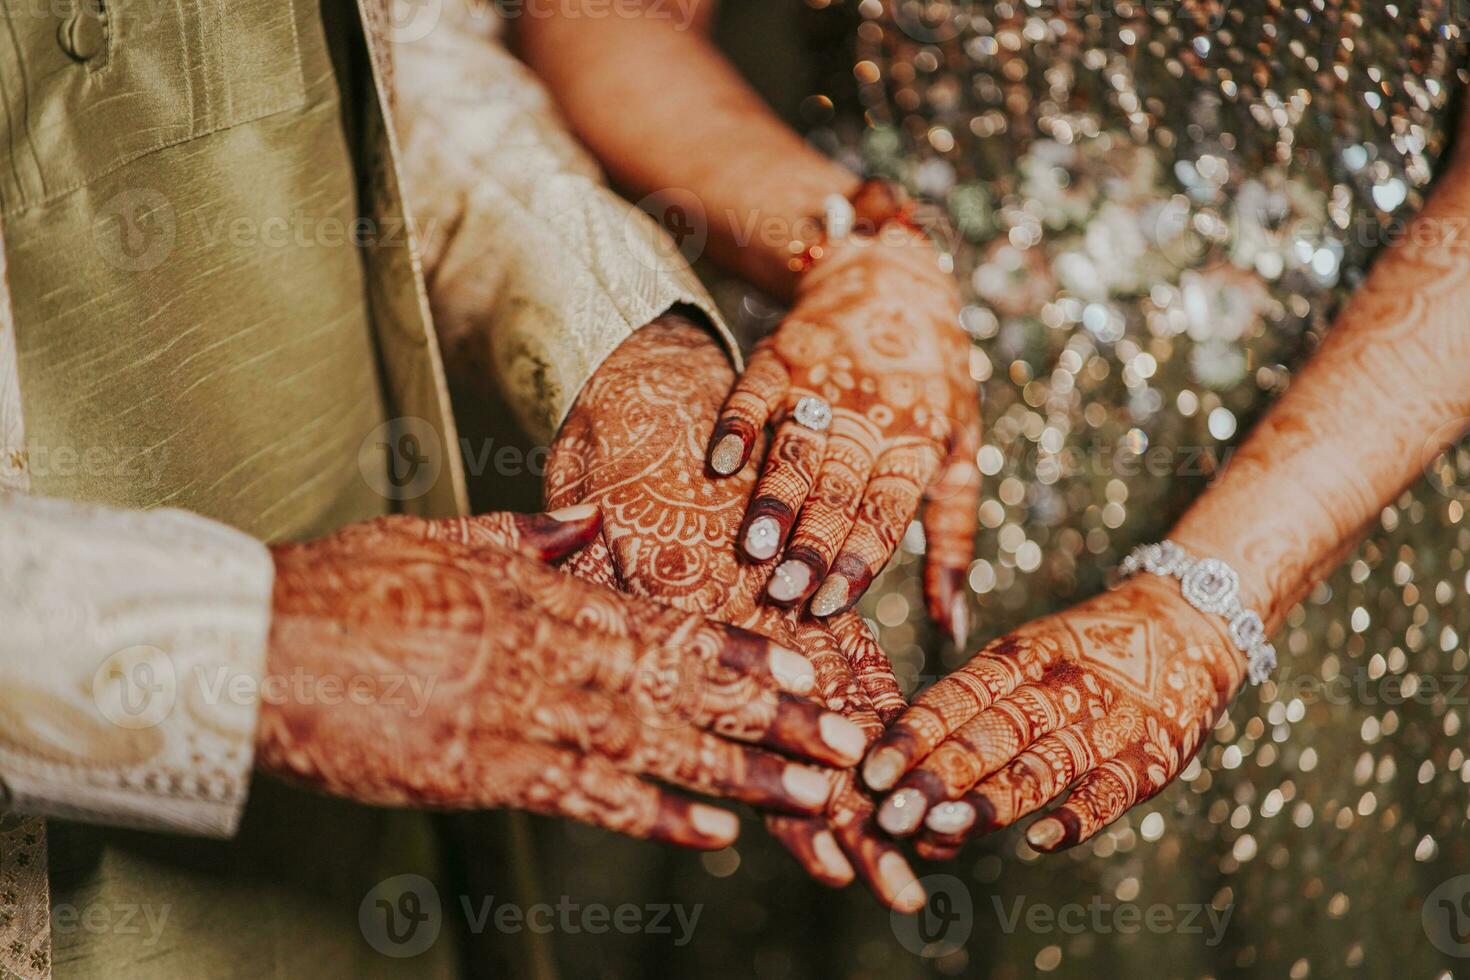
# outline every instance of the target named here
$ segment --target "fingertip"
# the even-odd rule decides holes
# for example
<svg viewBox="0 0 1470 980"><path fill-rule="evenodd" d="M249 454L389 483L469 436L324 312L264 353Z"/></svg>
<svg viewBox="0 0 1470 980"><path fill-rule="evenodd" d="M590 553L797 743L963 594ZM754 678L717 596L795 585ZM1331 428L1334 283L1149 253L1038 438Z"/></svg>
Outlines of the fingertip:
<svg viewBox="0 0 1470 980"><path fill-rule="evenodd" d="M601 529L602 515L596 505L587 503L563 508L544 514L519 515L517 519L523 541L529 544L543 560L553 561L568 557L590 543Z"/></svg>
<svg viewBox="0 0 1470 980"><path fill-rule="evenodd" d="M740 435L734 432L727 432L716 439L709 456L709 465L716 474L729 477L739 471L745 464L749 451L745 441Z"/></svg>
<svg viewBox="0 0 1470 980"><path fill-rule="evenodd" d="M799 696L809 695L815 688L815 670L807 658L795 652L773 644L769 652L769 663L772 675L780 689Z"/></svg>
<svg viewBox="0 0 1470 980"><path fill-rule="evenodd" d="M1031 847L1039 851L1048 852L1058 849L1062 844L1066 836L1066 829L1062 822L1054 816L1048 816L1034 822L1026 832L1026 838Z"/></svg>
<svg viewBox="0 0 1470 980"><path fill-rule="evenodd" d="M701 803L694 803L689 806L688 817L690 825L703 839L699 845L713 849L728 846L736 840L739 834L739 819L734 813Z"/></svg>
<svg viewBox="0 0 1470 980"><path fill-rule="evenodd" d="M911 869L906 859L897 850L889 850L878 860L877 875L889 906L902 913L911 914L923 908L927 900L927 894Z"/></svg>
<svg viewBox="0 0 1470 980"><path fill-rule="evenodd" d="M879 826L893 836L900 837L908 836L918 829L924 819L928 801L918 789L906 788L893 793L884 799L878 810L877 819Z"/></svg>
<svg viewBox="0 0 1470 980"><path fill-rule="evenodd" d="M799 559L789 558L775 568L766 588L767 597L775 605L789 607L801 602L811 590L816 580L816 573L808 563Z"/></svg>
<svg viewBox="0 0 1470 980"><path fill-rule="evenodd" d="M851 883L857 874L850 862L842 851L836 838L830 830L822 830L814 835L811 842L814 856L825 874L825 881L835 887L841 887Z"/></svg>
<svg viewBox="0 0 1470 980"><path fill-rule="evenodd" d="M824 712L820 718L819 729L822 741L840 756L839 763L846 766L856 764L862 757L867 745L867 738L859 727L840 715L830 712Z"/></svg>
<svg viewBox="0 0 1470 980"><path fill-rule="evenodd" d="M905 771L908 760L902 751L892 746L883 746L871 753L865 762L862 769L863 780L870 789L879 792L884 792L891 788Z"/></svg>

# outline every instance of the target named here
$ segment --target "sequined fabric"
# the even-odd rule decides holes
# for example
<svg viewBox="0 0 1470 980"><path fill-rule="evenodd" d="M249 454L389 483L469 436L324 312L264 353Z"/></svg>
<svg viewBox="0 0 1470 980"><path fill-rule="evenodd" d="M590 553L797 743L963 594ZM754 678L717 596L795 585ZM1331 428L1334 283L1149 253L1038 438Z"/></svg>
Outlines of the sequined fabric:
<svg viewBox="0 0 1470 980"><path fill-rule="evenodd" d="M839 22L853 53L804 104L814 139L859 168L896 177L947 206L985 419L983 529L969 578L982 640L1097 591L1107 570L1134 545L1155 540L1228 461L1232 445L1303 362L1379 249L1420 206L1452 134L1452 105L1466 79L1462 8L1437 0L1393 4L1348 2L992 3L809 0L826 50ZM1470 458L1455 452L1427 464L1425 480L1387 508L1358 551L1292 615L1277 642L1283 664L1274 682L1242 695L1179 784L1070 855L1041 859L1013 832L970 848L956 864L927 869L959 878L974 910L967 943L935 960L940 973L980 976L1443 976L1470 973L1470 910L1445 912L1470 892L1470 765L1465 750L1470 525L1464 521ZM965 652L940 648L923 618L914 535L864 605L912 684L955 668ZM899 943L865 948L866 965L907 973L916 963Z"/></svg>

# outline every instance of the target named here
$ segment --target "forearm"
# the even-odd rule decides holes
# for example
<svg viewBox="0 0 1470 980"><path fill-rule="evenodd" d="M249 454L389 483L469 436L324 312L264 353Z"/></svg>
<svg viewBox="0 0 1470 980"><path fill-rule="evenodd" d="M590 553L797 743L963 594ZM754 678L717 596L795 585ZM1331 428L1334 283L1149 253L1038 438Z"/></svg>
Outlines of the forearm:
<svg viewBox="0 0 1470 980"><path fill-rule="evenodd" d="M521 19L518 34L523 56L548 85L574 129L616 180L638 195L673 189L693 193L705 213L711 254L734 271L780 297L789 295L796 279L787 266L790 242L821 213L826 196L853 192L858 178L811 147L775 116L693 24L678 14L692 9L705 18L709 0L682 0L672 6L650 5L643 17L592 17L575 2L556 5L557 15Z"/></svg>
<svg viewBox="0 0 1470 980"><path fill-rule="evenodd" d="M1449 174L1400 242L1387 249L1341 314L1320 349L1235 454L1218 482L1199 498L1170 536L1194 553L1222 558L1241 572L1243 601L1260 612L1270 631L1279 626L1289 608L1335 565L1361 532L1457 436L1470 408L1470 332L1464 317L1470 306L1470 243L1464 229L1470 221L1470 185L1461 167Z"/></svg>

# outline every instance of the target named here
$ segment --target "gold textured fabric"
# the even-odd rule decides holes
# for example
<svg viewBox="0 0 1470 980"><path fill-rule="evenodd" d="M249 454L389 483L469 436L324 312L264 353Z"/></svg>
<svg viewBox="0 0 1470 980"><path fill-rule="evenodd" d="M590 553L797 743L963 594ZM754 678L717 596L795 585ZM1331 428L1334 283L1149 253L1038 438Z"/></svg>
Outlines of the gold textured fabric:
<svg viewBox="0 0 1470 980"><path fill-rule="evenodd" d="M406 224L386 143L353 157L347 131L362 140L387 132L364 55L340 57L336 75L316 3L234 2L164 10L108 5L96 46L77 51L65 8L7 20L0 48L9 165L0 181L17 359L17 388L25 425L5 414L6 435L22 431L31 492L128 508L184 507L267 540L317 534L391 507L452 514L464 501L458 459L447 451L428 490L397 500L372 473L385 418L409 414L451 450L456 444L410 241L385 233ZM438 850L426 816L358 808L257 780L236 839L220 843L53 822L50 837L52 963L57 977L333 976L434 976L452 973L455 942L446 937L413 961L384 957L363 940L358 903L378 881L405 872L436 875ZM0 839L0 876L16 881L12 857L46 862L45 843L28 820ZM5 968L21 976L45 976L43 928L25 949L3 951ZM362 50L352 8L334 42ZM27 925L48 920L43 906L13 912ZM344 117L339 80L362 113ZM98 912L129 918L98 930Z"/></svg>

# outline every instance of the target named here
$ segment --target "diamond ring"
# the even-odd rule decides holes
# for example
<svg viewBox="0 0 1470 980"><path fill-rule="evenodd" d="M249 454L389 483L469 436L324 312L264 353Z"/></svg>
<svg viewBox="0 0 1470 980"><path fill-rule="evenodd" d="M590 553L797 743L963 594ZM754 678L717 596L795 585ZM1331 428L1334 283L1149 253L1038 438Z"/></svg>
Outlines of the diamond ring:
<svg viewBox="0 0 1470 980"><path fill-rule="evenodd" d="M804 396L797 403L793 412L793 418L801 425L815 432L824 432L829 426L832 419L832 410L828 402L818 397L812 396Z"/></svg>

